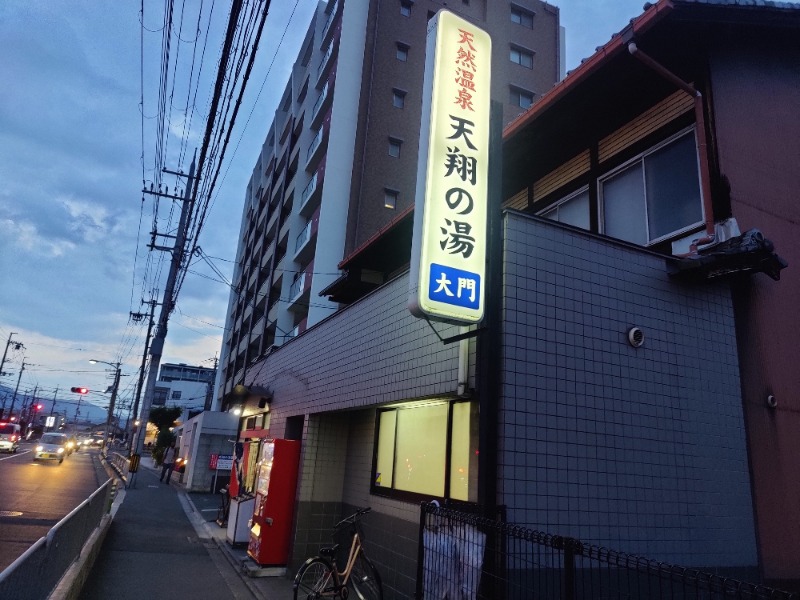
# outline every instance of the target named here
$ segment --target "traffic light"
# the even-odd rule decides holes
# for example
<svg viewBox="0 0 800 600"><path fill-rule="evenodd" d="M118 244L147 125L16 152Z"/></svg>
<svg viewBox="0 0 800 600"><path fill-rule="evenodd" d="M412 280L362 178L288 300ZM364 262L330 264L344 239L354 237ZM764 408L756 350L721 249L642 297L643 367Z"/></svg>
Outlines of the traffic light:
<svg viewBox="0 0 800 600"><path fill-rule="evenodd" d="M41 411L43 407L43 405L41 404L36 404L35 407L36 411Z"/></svg>
<svg viewBox="0 0 800 600"><path fill-rule="evenodd" d="M72 387L71 390L72 392L84 395L88 394L89 390L88 388L82 387Z"/></svg>

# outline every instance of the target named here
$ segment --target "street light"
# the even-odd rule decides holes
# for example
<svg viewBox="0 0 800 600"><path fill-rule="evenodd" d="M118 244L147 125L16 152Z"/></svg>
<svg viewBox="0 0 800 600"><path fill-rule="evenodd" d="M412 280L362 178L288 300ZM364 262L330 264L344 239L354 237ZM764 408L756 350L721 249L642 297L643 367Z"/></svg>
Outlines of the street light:
<svg viewBox="0 0 800 600"><path fill-rule="evenodd" d="M109 431L112 425L114 408L120 380L120 362L113 363L94 359L90 359L90 364L95 364L99 363L109 365L115 369L115 374L111 398L109 404L107 421L104 436L103 447L107 452L108 444Z"/></svg>

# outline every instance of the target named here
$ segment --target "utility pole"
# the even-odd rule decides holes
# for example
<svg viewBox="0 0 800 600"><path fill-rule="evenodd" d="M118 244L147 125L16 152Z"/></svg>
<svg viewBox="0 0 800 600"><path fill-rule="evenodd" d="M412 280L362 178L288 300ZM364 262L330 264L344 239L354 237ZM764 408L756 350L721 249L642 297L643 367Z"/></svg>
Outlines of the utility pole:
<svg viewBox="0 0 800 600"><path fill-rule="evenodd" d="M104 438L104 448L107 452L108 444L109 433L113 423L113 413L116 400L121 373L120 363L117 361L111 398L110 400L107 419Z"/></svg>
<svg viewBox="0 0 800 600"><path fill-rule="evenodd" d="M2 358L0 361L0 376L4 375L3 368L6 360L8 349L12 342L12 336L16 335L16 332L11 332L9 335ZM20 350L23 346L21 342L14 342L15 346L15 350Z"/></svg>
<svg viewBox="0 0 800 600"><path fill-rule="evenodd" d="M214 383L216 379L216 375L219 361L217 354L216 353L213 359L214 363L213 371L214 375L207 385L207 391L205 400L203 409L207 411L211 409Z"/></svg>
<svg viewBox="0 0 800 600"><path fill-rule="evenodd" d="M50 416L53 417L54 413L54 408L55 408L58 389L58 384L57 386L54 393L53 400L50 413ZM55 425L51 425L52 428Z"/></svg>
<svg viewBox="0 0 800 600"><path fill-rule="evenodd" d="M22 375L25 369L25 362L23 358L20 370L17 383L15 389L12 399L9 411L9 416L13 416L13 411L20 383Z"/></svg>
<svg viewBox="0 0 800 600"><path fill-rule="evenodd" d="M26 412L26 419L29 423L30 419L30 408L28 405L28 398L26 398L23 403L22 407L20 411L20 415ZM30 406L33 406L35 404L36 394L38 390L38 382L34 388L31 398ZM27 406L27 413L26 411Z"/></svg>
<svg viewBox="0 0 800 600"><path fill-rule="evenodd" d="M197 179L194 175L195 169L195 160L193 159L189 170L178 227L174 246L171 250L172 256L156 331L150 349L150 362L146 387L141 409L140 427L135 446L134 454L142 455L143 450L146 427L155 390L157 377L166 336L169 316L173 309L173 297L178 274L185 256L186 236L187 227L191 206L192 190ZM134 472L131 482L135 481L136 476ZM170 250L167 248L153 247L162 250Z"/></svg>
<svg viewBox="0 0 800 600"><path fill-rule="evenodd" d="M135 399L131 415L132 421L136 422L144 379L146 369L148 352L150 348L150 338L154 322L154 315L155 307L159 304L152 297L149 302L141 302L144 304L149 304L150 306L148 326L145 344L136 392ZM130 313L132 319L136 322L147 316L142 313ZM133 450L133 436L133 430L129 444L129 455Z"/></svg>

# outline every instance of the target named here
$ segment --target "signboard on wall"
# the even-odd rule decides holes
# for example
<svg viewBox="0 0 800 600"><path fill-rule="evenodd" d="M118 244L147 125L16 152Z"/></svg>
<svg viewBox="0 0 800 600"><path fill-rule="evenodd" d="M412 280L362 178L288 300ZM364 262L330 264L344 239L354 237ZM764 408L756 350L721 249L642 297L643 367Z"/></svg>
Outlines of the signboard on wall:
<svg viewBox="0 0 800 600"><path fill-rule="evenodd" d="M487 32L446 10L442 10L430 21L427 40L423 103L411 262L409 310L416 316L447 322L470 324L479 322L483 318L486 251L490 104L491 39Z"/></svg>

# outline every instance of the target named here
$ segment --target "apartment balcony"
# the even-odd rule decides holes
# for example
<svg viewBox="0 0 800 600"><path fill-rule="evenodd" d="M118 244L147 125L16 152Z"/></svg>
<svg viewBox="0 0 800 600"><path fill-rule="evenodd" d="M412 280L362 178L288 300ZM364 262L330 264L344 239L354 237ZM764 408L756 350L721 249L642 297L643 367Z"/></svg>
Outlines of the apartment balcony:
<svg viewBox="0 0 800 600"><path fill-rule="evenodd" d="M300 204L299 211L301 215L306 216L311 212L311 208L317 203L311 201L317 199L321 194L323 183L323 174L324 172L318 169L314 174L306 187L303 191Z"/></svg>
<svg viewBox="0 0 800 600"><path fill-rule="evenodd" d="M321 91L320 95L312 109L310 125L312 129L319 127L330 103L333 93L333 84L329 81L327 81Z"/></svg>
<svg viewBox="0 0 800 600"><path fill-rule="evenodd" d="M323 28L321 38L321 47L324 47L329 40L330 34L332 34L335 29L333 26L336 22L339 15L339 3L336 1L330 11L329 16Z"/></svg>
<svg viewBox="0 0 800 600"><path fill-rule="evenodd" d="M315 137L312 141L306 153L305 160L306 158L305 169L308 172L312 172L316 166L318 157L322 154L321 150L326 134L326 129L323 125L318 131Z"/></svg>
<svg viewBox="0 0 800 600"><path fill-rule="evenodd" d="M310 259L315 246L318 219L311 219L296 238L295 242L294 261L302 263Z"/></svg>
<svg viewBox="0 0 800 600"><path fill-rule="evenodd" d="M308 309L308 302L312 278L313 261L305 270L297 276L290 287L288 309L296 312L307 313Z"/></svg>
<svg viewBox="0 0 800 600"><path fill-rule="evenodd" d="M338 45L337 40L333 40L330 44L318 68L317 75L317 81L316 86L318 90L325 80L338 55Z"/></svg>

